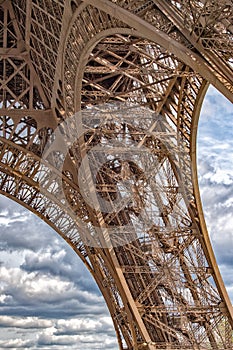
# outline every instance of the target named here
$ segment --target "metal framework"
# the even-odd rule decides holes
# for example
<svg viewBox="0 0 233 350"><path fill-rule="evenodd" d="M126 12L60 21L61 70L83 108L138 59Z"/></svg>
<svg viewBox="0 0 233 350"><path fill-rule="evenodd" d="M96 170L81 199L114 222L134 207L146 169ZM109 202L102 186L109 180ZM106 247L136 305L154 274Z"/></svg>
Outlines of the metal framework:
<svg viewBox="0 0 233 350"><path fill-rule="evenodd" d="M196 168L196 133L201 105L210 82L233 103L233 0L49 0L0 0L0 192L18 202L39 216L51 226L72 246L94 277L105 299L112 316L120 350L185 349L232 349L233 311L216 263L206 228L199 195ZM70 132L80 135L71 145L63 158L56 147L51 148L51 136L58 126L66 133L65 120L73 121L72 116L82 109L82 125L79 131L73 128ZM105 145L105 158L93 155ZM43 157L48 143L50 147L49 157ZM84 177L80 186L80 168ZM114 146L118 145L117 154L112 152Z"/></svg>

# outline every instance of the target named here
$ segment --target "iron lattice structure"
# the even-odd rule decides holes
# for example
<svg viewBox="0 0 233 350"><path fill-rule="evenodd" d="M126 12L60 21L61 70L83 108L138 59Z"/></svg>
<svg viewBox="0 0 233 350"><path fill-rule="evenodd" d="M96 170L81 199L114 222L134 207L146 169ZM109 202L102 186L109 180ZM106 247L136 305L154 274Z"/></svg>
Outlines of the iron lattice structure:
<svg viewBox="0 0 233 350"><path fill-rule="evenodd" d="M233 102L232 70L233 58L233 0L72 0L0 0L0 101L1 113L0 136L0 192L18 202L36 214L51 226L72 246L94 277L105 299L113 319L120 349L199 349L232 349L233 312L214 257L203 217L196 174L196 133L200 108L209 83ZM55 148L50 155L53 161L49 163L42 155L54 130L79 110L83 111L83 133L70 147L59 168L55 161L60 155ZM124 145L114 156L106 151L105 159L95 158L90 150L110 143ZM92 206L87 199L93 179L90 175L97 168L94 186L94 194L97 205ZM85 172L87 183L80 187L79 170L84 159L88 160ZM139 150L125 156L126 147ZM101 201L110 208L106 211L101 206ZM131 197L124 196L127 191L131 191ZM142 158L139 153L144 150Z"/></svg>

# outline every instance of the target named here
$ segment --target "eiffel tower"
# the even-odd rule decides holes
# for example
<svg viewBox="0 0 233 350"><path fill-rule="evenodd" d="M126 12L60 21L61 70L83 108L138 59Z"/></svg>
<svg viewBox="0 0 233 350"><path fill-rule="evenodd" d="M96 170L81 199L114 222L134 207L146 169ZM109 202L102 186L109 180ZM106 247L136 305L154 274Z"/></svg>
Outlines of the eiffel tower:
<svg viewBox="0 0 233 350"><path fill-rule="evenodd" d="M199 193L196 164L196 135L201 104L210 83L233 103L233 4L231 0L0 0L0 99L1 116L0 129L0 193L16 201L37 215L61 235L74 250L92 274L104 297L113 320L120 350L156 349L183 350L232 349L233 311L214 256L205 223Z"/></svg>

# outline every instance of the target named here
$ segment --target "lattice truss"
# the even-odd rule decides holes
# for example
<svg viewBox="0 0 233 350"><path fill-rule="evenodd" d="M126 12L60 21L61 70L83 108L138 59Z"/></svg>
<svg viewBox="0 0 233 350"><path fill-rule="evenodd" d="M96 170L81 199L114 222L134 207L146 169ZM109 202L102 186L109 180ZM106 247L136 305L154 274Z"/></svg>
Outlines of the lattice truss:
<svg viewBox="0 0 233 350"><path fill-rule="evenodd" d="M232 309L214 258L204 223L198 191L195 157L195 148L197 121L202 101L209 82L213 84L228 98L233 101L232 49L232 1L221 1L141 1L108 1L16 0L0 2L0 105L1 109L0 134L0 192L24 205L52 226L74 249L93 275L105 299L114 322L120 349L232 349Z"/></svg>

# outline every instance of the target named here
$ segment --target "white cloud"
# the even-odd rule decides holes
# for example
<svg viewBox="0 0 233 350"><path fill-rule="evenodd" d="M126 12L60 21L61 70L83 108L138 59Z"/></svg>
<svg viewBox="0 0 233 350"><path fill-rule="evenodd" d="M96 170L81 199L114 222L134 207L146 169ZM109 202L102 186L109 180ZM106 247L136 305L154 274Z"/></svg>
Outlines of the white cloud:
<svg viewBox="0 0 233 350"><path fill-rule="evenodd" d="M9 217L8 215L8 211L5 211L2 215L1 217L0 215L0 226L9 226L11 224L22 222L24 222L28 220L28 217L25 215L26 216L16 215L13 217Z"/></svg>
<svg viewBox="0 0 233 350"><path fill-rule="evenodd" d="M233 130L232 126L233 120L233 107L231 103L225 99L214 89L210 88L203 105L202 114L200 119L198 135L198 165L199 183L203 206L208 229L220 269L233 302L232 284L233 286L233 276L232 272L233 266L233 192Z"/></svg>
<svg viewBox="0 0 233 350"><path fill-rule="evenodd" d="M31 348L34 344L35 343L31 340L23 340L19 338L15 338L17 339L11 339L4 341L6 340L1 341L0 339L0 348L3 349L13 349L11 350L18 349L22 349Z"/></svg>
<svg viewBox="0 0 233 350"><path fill-rule="evenodd" d="M58 320L54 319L43 319L35 317L24 317L4 316L0 316L0 327L3 331L6 328L13 330L10 333L14 330L17 335L22 337L11 340L3 340L0 343L0 348L31 348L53 346L63 346L63 348L69 347L73 349L98 349L102 348L107 349L117 349L115 331L114 331L111 317L107 316L102 316L97 319L83 318L62 319ZM31 338L26 341L21 340L26 336L26 331L31 332Z"/></svg>
<svg viewBox="0 0 233 350"><path fill-rule="evenodd" d="M46 328L51 327L53 323L52 322L51 320L44 319L40 319L36 317L23 317L5 316L0 316L0 327L11 327L23 329L40 328Z"/></svg>
<svg viewBox="0 0 233 350"><path fill-rule="evenodd" d="M97 319L83 318L74 319L66 320L59 320L58 319L57 324L58 330L57 328L56 334L73 334L90 332L105 333L112 332L113 323L111 317L104 316Z"/></svg>
<svg viewBox="0 0 233 350"><path fill-rule="evenodd" d="M1 265L0 270L1 289L2 295L6 295L6 291L11 291L11 296L14 297L14 302L23 302L27 304L33 304L35 300L38 303L43 302L47 304L69 302L73 300L78 308L80 303L87 304L91 303L97 305L102 302L102 297L87 291L79 290L75 284L71 281L63 280L57 276L52 276L48 274L44 273L31 272L29 273L23 271L19 268L7 268Z"/></svg>
<svg viewBox="0 0 233 350"><path fill-rule="evenodd" d="M4 304L10 301L11 297L5 294L1 294L0 297L0 305L3 304Z"/></svg>
<svg viewBox="0 0 233 350"><path fill-rule="evenodd" d="M56 335L55 332L59 334L59 330L57 331L53 328L45 330L44 332L39 335L38 339L37 344L41 346L48 346L57 345L68 346L75 349L79 350L88 349L118 349L116 342L115 336L109 336L107 330L104 335L102 332L101 336L97 329L89 321L88 324L90 326L89 330L88 328L77 329L78 334L67 335ZM85 332L88 330L88 333Z"/></svg>

